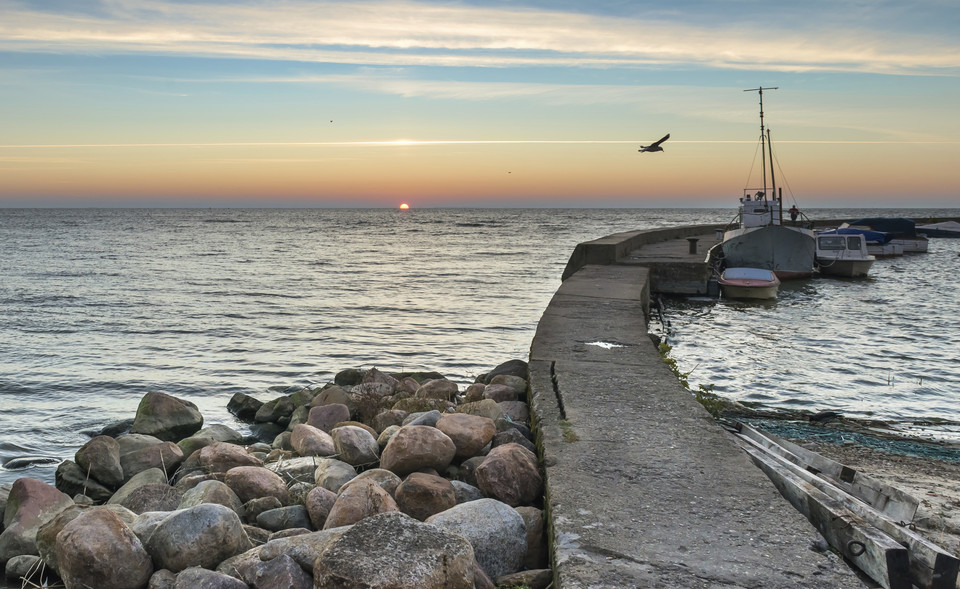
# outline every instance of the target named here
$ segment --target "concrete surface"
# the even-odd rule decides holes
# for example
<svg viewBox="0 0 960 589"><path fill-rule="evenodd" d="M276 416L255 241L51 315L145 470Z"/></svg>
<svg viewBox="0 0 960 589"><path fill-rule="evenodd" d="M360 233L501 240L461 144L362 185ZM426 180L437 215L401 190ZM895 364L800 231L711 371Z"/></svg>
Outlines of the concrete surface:
<svg viewBox="0 0 960 589"><path fill-rule="evenodd" d="M581 265L564 281L541 317L530 355L531 405L537 421L545 468L548 517L556 589L645 587L716 588L851 588L867 586L836 555L811 549L820 534L778 492L677 380L648 336L643 305L648 294L649 268L629 265Z"/></svg>

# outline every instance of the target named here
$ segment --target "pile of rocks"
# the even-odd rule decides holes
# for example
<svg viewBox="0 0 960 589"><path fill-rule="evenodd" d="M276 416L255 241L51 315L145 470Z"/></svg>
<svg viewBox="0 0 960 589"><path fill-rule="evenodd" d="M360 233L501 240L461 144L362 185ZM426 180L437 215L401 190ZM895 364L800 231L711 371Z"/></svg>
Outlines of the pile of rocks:
<svg viewBox="0 0 960 589"><path fill-rule="evenodd" d="M316 389L299 389L264 403L246 395L236 394L227 407L240 418L266 425L257 431L279 431L271 443L247 439L227 425L204 426L196 405L163 393L146 393L128 434L95 436L57 469L56 487L30 478L19 479L0 496L0 563L9 581L44 582L44 576L59 577L67 588L204 589L399 588L465 588L503 586L546 587L553 578L544 565L543 484L529 426L526 363L511 360L479 378L465 390L438 374L386 374L374 369L341 371L332 384Z"/></svg>

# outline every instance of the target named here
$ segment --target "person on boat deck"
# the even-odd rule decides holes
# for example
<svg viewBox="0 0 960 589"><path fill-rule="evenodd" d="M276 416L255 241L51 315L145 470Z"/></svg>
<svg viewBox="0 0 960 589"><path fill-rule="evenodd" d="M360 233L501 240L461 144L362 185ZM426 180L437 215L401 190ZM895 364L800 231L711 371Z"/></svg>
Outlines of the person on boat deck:
<svg viewBox="0 0 960 589"><path fill-rule="evenodd" d="M797 220L799 213L799 211L796 205L792 205L788 212L789 212L790 217L792 222L795 224Z"/></svg>

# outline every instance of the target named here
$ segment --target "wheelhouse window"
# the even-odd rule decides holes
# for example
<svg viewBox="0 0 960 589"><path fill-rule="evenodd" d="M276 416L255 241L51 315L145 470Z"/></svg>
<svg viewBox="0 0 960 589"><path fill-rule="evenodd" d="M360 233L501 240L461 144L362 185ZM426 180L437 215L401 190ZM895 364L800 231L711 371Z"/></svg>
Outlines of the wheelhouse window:
<svg viewBox="0 0 960 589"><path fill-rule="evenodd" d="M845 240L843 236L819 236L818 241L818 247L822 250L845 250ZM859 249L859 245L858 247L855 249Z"/></svg>

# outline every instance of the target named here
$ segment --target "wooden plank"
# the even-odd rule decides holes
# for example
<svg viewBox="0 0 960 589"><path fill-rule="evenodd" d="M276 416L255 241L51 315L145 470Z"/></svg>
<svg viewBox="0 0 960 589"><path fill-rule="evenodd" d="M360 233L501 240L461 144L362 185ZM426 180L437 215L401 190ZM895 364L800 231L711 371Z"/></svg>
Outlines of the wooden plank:
<svg viewBox="0 0 960 589"><path fill-rule="evenodd" d="M829 477L836 485L897 522L909 522L913 520L920 501L905 492L840 463L829 459L774 435L756 429L746 424L737 422L736 427L741 434L770 448L770 444L778 445L794 457L784 455L784 457L814 473Z"/></svg>
<svg viewBox="0 0 960 589"><path fill-rule="evenodd" d="M749 444L744 443L740 445L770 479L784 497L814 525L832 547L885 589L911 589L907 549L859 517L847 510L837 501L808 483L795 477L790 471L775 462L773 458Z"/></svg>
<svg viewBox="0 0 960 589"><path fill-rule="evenodd" d="M844 490L819 477L787 459L776 454L768 452L773 459L800 479L810 484L838 501L846 508L908 549L910 575L912 583L921 589L954 589L960 569L960 560L918 534L893 522L878 511L847 494ZM747 443L762 452L767 452L766 448L753 439L742 436L739 438L740 444Z"/></svg>

